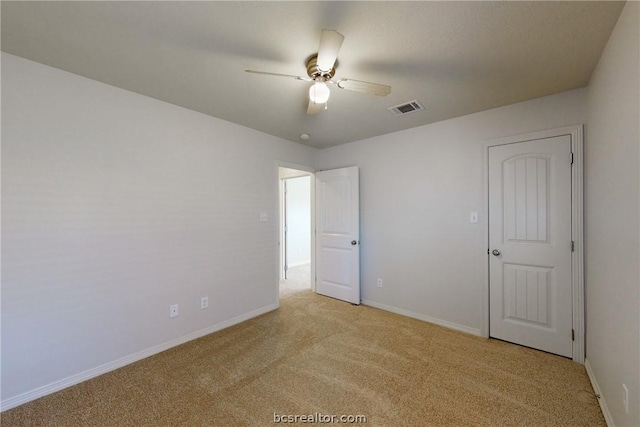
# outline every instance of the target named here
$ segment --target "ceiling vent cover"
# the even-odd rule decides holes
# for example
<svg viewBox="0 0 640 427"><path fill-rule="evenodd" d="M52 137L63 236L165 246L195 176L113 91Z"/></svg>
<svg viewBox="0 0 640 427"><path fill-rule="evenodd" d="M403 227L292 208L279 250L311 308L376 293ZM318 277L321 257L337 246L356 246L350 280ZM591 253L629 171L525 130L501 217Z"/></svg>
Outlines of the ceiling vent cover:
<svg viewBox="0 0 640 427"><path fill-rule="evenodd" d="M418 111L424 110L424 108L417 100L413 100L413 101L388 108L391 112L398 116L404 115Z"/></svg>

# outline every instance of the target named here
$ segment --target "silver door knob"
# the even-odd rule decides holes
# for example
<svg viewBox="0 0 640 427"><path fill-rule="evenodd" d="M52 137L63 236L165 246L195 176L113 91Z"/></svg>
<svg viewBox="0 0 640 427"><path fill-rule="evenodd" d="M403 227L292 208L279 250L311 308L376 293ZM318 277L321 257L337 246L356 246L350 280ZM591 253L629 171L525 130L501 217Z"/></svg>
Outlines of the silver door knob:
<svg viewBox="0 0 640 427"><path fill-rule="evenodd" d="M357 245L357 241L356 240L352 240L351 243L351 245L355 245L353 246Z"/></svg>
<svg viewBox="0 0 640 427"><path fill-rule="evenodd" d="M496 249L495 248L492 252L493 255L495 256L499 256L501 254L500 250Z"/></svg>

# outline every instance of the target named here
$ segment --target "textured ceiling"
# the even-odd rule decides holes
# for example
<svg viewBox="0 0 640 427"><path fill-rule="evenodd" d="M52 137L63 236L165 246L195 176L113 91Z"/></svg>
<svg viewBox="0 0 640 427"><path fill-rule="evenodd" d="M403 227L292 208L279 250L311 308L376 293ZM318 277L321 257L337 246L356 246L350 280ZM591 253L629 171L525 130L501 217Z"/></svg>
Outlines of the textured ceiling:
<svg viewBox="0 0 640 427"><path fill-rule="evenodd" d="M3 51L281 137L317 147L330 146L405 129L550 94L586 86L621 11L622 2L280 2L1 2L1 36ZM392 93L385 98L333 88L328 110L312 117L306 114L308 83L290 79L244 73L248 69L306 76L305 59L317 51L321 29L336 29L346 37L339 55L336 76L392 85ZM416 99L427 109L397 118L386 108ZM298 138L303 132L311 136L307 142Z"/></svg>

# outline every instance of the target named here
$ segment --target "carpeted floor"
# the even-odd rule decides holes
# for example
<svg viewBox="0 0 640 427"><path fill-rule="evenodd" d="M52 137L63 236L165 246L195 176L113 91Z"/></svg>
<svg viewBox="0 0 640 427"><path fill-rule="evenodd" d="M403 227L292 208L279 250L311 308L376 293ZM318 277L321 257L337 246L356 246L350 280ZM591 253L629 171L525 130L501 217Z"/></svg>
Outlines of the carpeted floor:
<svg viewBox="0 0 640 427"><path fill-rule="evenodd" d="M583 366L566 359L499 341L480 338L365 306L356 306L313 294L309 289L292 282L282 288L281 309L188 343L86 382L2 413L1 424L5 426L263 426L274 424L274 416L321 413L327 415L364 415L369 426L464 426L468 425L493 426L606 426Z"/></svg>
<svg viewBox="0 0 640 427"><path fill-rule="evenodd" d="M280 295L282 299L292 293L294 293L306 289L310 289L310 277L311 273L310 268L310 264L306 264L290 268L287 273L288 279L280 282Z"/></svg>

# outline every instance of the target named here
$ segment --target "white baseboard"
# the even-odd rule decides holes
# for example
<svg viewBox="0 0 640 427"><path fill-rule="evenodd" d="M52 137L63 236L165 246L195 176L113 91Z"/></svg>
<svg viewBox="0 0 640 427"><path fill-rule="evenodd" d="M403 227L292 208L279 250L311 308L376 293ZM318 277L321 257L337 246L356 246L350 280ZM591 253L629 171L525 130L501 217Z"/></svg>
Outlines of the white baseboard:
<svg viewBox="0 0 640 427"><path fill-rule="evenodd" d="M138 361L174 347L226 328L274 310L278 308L279 303L274 303L205 328L196 331L186 335L130 355L71 376L37 388L13 397L0 401L0 411L4 411L82 382Z"/></svg>
<svg viewBox="0 0 640 427"><path fill-rule="evenodd" d="M395 307L369 300L362 300L362 304L387 311L409 317L424 321L455 330L471 334L477 336L482 336L480 329L473 328L436 318L422 314Z"/></svg>
<svg viewBox="0 0 640 427"><path fill-rule="evenodd" d="M606 422L609 427L615 427L615 424L600 389L595 376L588 360L585 360L585 367L592 386L596 395L601 396L596 400L598 400L600 407Z"/></svg>

